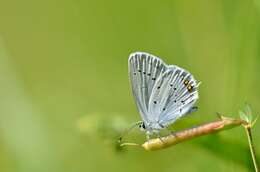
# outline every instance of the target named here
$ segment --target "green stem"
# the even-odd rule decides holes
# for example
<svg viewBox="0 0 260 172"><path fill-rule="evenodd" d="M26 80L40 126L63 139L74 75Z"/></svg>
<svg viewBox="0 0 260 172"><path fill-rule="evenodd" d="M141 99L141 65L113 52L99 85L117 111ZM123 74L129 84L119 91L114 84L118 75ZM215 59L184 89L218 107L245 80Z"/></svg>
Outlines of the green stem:
<svg viewBox="0 0 260 172"><path fill-rule="evenodd" d="M245 128L248 139L250 149L251 155L253 162L255 170L255 172L259 172L258 167L256 156L255 149L254 147L252 135L251 128L250 126L245 126Z"/></svg>

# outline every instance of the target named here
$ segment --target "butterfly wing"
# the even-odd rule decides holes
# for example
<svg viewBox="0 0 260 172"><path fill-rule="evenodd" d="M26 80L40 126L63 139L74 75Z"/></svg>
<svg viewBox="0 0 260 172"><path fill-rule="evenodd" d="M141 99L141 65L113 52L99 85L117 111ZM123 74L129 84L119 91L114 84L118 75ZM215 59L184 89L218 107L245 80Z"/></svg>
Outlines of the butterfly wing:
<svg viewBox="0 0 260 172"><path fill-rule="evenodd" d="M131 54L128 61L129 69L129 76L131 84L133 96L134 96L137 107L142 118L146 123L150 122L152 119L148 112L149 100L155 83L161 75L165 72L167 67L166 66L164 62L160 59L150 54L142 52L137 52Z"/></svg>
<svg viewBox="0 0 260 172"><path fill-rule="evenodd" d="M149 106L148 113L153 115L154 122L159 122L159 124L166 127L174 122L179 118L183 116L191 109L198 98L198 92L197 88L198 86L197 82L191 74L187 71L179 67L174 65L169 65L166 70L158 79L154 85L150 98L149 102Z"/></svg>

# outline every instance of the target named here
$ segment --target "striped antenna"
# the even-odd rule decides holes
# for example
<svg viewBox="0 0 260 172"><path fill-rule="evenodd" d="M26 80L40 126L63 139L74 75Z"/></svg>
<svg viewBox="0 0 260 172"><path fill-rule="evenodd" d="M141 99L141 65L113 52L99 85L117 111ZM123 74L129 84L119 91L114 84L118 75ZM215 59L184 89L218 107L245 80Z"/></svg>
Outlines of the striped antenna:
<svg viewBox="0 0 260 172"><path fill-rule="evenodd" d="M126 131L122 133L118 140L118 141L120 144L123 138L124 137L128 134L131 133L129 132L133 130L131 129L133 129L137 126L141 124L142 124L143 121L140 121L136 122L130 126L127 130L124 130Z"/></svg>
<svg viewBox="0 0 260 172"><path fill-rule="evenodd" d="M128 142L120 144L121 147L128 146L136 146L142 148L142 145L135 143L126 143Z"/></svg>

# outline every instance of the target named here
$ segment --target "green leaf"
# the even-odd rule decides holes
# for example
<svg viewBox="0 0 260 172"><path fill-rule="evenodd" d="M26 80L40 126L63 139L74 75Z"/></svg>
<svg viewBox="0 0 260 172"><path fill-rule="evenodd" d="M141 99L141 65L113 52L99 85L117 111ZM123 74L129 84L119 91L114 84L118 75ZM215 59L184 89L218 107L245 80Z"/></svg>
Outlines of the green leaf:
<svg viewBox="0 0 260 172"><path fill-rule="evenodd" d="M247 116L250 123L251 123L253 119L252 118L252 112L250 107L249 104L246 104L245 107L245 113Z"/></svg>
<svg viewBox="0 0 260 172"><path fill-rule="evenodd" d="M243 111L239 111L240 118L245 121L248 122L249 122L249 118L248 117Z"/></svg>

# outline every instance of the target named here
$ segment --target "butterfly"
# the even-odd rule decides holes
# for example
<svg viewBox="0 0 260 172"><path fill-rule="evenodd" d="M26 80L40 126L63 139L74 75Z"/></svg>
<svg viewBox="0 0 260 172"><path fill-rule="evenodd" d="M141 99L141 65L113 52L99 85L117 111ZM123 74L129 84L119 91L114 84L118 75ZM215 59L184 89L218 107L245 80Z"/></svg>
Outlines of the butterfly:
<svg viewBox="0 0 260 172"><path fill-rule="evenodd" d="M196 107L194 105L198 98L198 89L199 83L194 78L192 74L186 70L175 65L166 65L160 58L148 53L142 52L136 52L131 54L128 61L129 75L133 96L142 120L138 124L141 130L146 132L147 139L154 134L159 134L160 130L165 129L172 124L178 119L193 111Z"/></svg>

